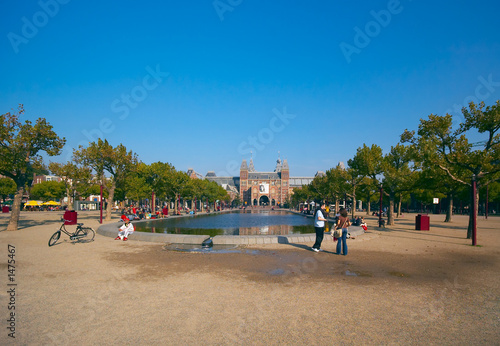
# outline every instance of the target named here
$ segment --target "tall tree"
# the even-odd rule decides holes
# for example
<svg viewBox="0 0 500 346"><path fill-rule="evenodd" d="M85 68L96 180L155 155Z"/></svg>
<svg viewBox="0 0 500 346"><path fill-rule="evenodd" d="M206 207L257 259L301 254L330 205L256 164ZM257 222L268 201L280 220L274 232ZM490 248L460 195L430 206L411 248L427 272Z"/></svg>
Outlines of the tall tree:
<svg viewBox="0 0 500 346"><path fill-rule="evenodd" d="M359 185L363 185L363 190L366 194L367 198L367 215L370 215L370 210L371 196L378 190L376 177L381 171L381 165L383 156L381 148L377 145L373 144L369 148L365 143L363 146L358 148L356 154L353 159L348 160L348 166L353 170L354 174L352 179L353 189L352 195L356 196L356 187Z"/></svg>
<svg viewBox="0 0 500 346"><path fill-rule="evenodd" d="M479 188L500 179L500 100L493 105L485 107L484 101L478 104L471 102L468 108L464 107L462 111L464 120L455 131L452 127L452 116L448 114L441 116L430 114L427 120L422 119L419 126L417 136L414 131L405 130L401 138L402 142L412 142L422 154L422 157L441 169L452 179L464 185L471 186L473 179L477 182L475 216L471 212L467 234L467 238L472 238L473 218L477 217ZM470 142L468 136L484 135L481 141ZM461 173L467 172L465 178ZM471 197L471 208L473 199Z"/></svg>
<svg viewBox="0 0 500 346"><path fill-rule="evenodd" d="M351 185L349 183L349 178L345 169L342 166L338 165L336 167L331 169L327 170L326 175L327 179L326 180L327 188L329 192L330 196L330 200L335 201L335 213L339 210L339 200L343 198L346 194L350 193L351 189Z"/></svg>
<svg viewBox="0 0 500 346"><path fill-rule="evenodd" d="M423 162L424 166L418 181L416 181L416 185L421 187L422 189L426 189L435 192L435 197L440 197L436 194L443 193L446 197L448 204L446 207L446 214L444 222L452 222L453 202L457 192L462 189L462 185L450 178L448 174L435 165L429 165L429 162ZM463 172L460 174L454 170L457 176L463 176Z"/></svg>
<svg viewBox="0 0 500 346"><path fill-rule="evenodd" d="M416 166L412 165L412 148L409 146L405 146L398 143L396 146L391 147L391 151L386 155L385 155L382 163L383 185L384 193L389 196L388 225L394 225L394 207L396 195L406 191L409 191L413 188L416 177Z"/></svg>
<svg viewBox="0 0 500 346"><path fill-rule="evenodd" d="M13 114L9 112L0 116L0 174L13 179L16 184L16 192L12 208L12 211L7 230L12 231L17 230L20 211L21 202L24 191L32 177L35 170L43 167L43 160L39 153L45 152L50 156L58 155L65 143L65 139L57 136L52 127L44 118L38 118L35 124L28 120L22 123L20 118L24 113L23 105L19 105L17 113Z"/></svg>
<svg viewBox="0 0 500 346"><path fill-rule="evenodd" d="M178 201L182 195L185 186L189 180L190 179L188 175L184 172L180 171L175 171L172 175L171 179L169 182L169 184L171 188L171 192L175 197L174 210L175 215L179 212L178 209ZM210 200L211 194L209 194L209 198Z"/></svg>
<svg viewBox="0 0 500 346"><path fill-rule="evenodd" d="M176 176L177 172L174 166L169 163L165 163L158 161L148 166L145 172L147 181L158 198L164 199L168 199L173 198L176 191L174 187L176 183ZM189 180L185 180L186 182Z"/></svg>
<svg viewBox="0 0 500 346"><path fill-rule="evenodd" d="M314 194L313 196L309 196L312 197L316 201L314 202L319 202L323 201L325 202L329 199L330 193L328 186L328 179L326 175L317 175L311 182L309 185L309 191L313 192Z"/></svg>
<svg viewBox="0 0 500 346"><path fill-rule="evenodd" d="M126 147L121 144L115 147L109 144L107 140L98 139L97 143L92 141L87 148L79 145L79 149L74 151L74 161L80 164L88 166L92 168L100 178L101 182L108 192L108 201L106 211L106 221L111 221L111 216L114 199L114 194L117 184L121 183L126 178L127 174L137 163L137 155L131 151L127 151ZM109 179L105 179L105 172L109 173ZM105 181L109 181L108 185Z"/></svg>
<svg viewBox="0 0 500 346"><path fill-rule="evenodd" d="M65 164L54 162L49 163L49 170L55 175L61 178L65 188L67 200L67 206L70 210L73 209L75 195L81 195L85 194L85 191L90 188L92 179L91 174L91 168L84 166L77 166L76 163L69 161Z"/></svg>

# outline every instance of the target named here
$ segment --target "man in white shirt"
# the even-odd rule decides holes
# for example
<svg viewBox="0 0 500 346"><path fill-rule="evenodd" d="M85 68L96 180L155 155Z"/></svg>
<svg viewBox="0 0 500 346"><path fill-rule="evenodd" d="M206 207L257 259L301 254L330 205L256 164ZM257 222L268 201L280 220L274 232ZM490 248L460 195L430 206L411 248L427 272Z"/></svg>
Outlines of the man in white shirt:
<svg viewBox="0 0 500 346"><path fill-rule="evenodd" d="M311 249L316 252L322 251L324 250L320 250L320 248L324 235L325 221L328 221L325 217L325 213L326 205L325 203L322 203L320 208L317 209L314 215L314 224L316 235L316 240L312 248Z"/></svg>

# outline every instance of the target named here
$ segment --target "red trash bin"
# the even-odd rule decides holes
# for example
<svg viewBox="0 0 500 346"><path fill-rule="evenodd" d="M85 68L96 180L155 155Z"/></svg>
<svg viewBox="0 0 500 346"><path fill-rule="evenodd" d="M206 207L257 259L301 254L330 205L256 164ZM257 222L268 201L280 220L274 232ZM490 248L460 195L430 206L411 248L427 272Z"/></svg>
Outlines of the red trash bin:
<svg viewBox="0 0 500 346"><path fill-rule="evenodd" d="M65 225L73 225L77 224L77 212L75 211L71 211L67 210L64 214Z"/></svg>
<svg viewBox="0 0 500 346"><path fill-rule="evenodd" d="M10 209L9 206L3 206L2 209L2 213L9 213Z"/></svg>
<svg viewBox="0 0 500 346"><path fill-rule="evenodd" d="M428 215L424 215L418 214L416 217L415 229L418 230L427 230L427 232L430 228L430 218Z"/></svg>

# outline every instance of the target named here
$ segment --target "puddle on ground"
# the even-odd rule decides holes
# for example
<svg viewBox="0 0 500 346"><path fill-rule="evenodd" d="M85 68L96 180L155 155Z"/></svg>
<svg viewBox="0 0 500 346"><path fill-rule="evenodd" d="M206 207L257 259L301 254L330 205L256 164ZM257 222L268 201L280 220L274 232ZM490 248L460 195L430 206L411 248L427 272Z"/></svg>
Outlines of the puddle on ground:
<svg viewBox="0 0 500 346"><path fill-rule="evenodd" d="M285 274L285 271L282 269L278 268L270 271L267 272L271 275L281 275Z"/></svg>
<svg viewBox="0 0 500 346"><path fill-rule="evenodd" d="M364 277L372 277L374 276L370 273L357 271L346 270L343 274L347 276Z"/></svg>
<svg viewBox="0 0 500 346"><path fill-rule="evenodd" d="M203 246L194 244L166 244L163 248L164 251L188 252L193 253L215 253L219 254L228 253L242 253L254 255L260 255L260 250L247 250L243 249L237 245L227 244L218 244L208 247Z"/></svg>
<svg viewBox="0 0 500 346"><path fill-rule="evenodd" d="M347 270L343 273L347 276L357 276L359 275L355 272L353 272L348 270Z"/></svg>

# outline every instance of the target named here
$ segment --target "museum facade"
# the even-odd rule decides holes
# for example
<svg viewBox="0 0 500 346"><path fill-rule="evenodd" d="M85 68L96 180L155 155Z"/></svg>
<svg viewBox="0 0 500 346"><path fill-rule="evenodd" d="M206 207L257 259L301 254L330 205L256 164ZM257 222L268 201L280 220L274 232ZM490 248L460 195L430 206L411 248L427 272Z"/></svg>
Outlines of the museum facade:
<svg viewBox="0 0 500 346"><path fill-rule="evenodd" d="M240 168L240 175L237 177L219 177L212 171L208 172L205 177L203 177L190 168L187 172L191 178L199 178L217 182L220 185L225 188L234 200L238 194L243 206L277 206L285 204L289 196L293 195L293 190L309 184L315 177L290 177L290 171L287 159L282 160L278 157L274 171L269 171L257 172L254 167L253 158L247 164L247 160L243 159ZM317 171L316 175L321 174L325 173Z"/></svg>

